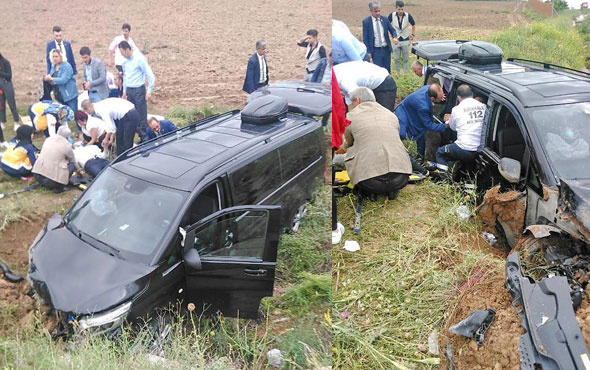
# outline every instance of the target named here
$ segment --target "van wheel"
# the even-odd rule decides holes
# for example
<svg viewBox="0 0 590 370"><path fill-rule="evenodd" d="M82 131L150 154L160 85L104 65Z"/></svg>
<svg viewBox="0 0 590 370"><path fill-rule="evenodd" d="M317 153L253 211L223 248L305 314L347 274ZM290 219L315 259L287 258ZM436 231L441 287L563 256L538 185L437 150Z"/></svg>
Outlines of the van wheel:
<svg viewBox="0 0 590 370"><path fill-rule="evenodd" d="M307 205L303 203L298 209L293 219L291 229L288 231L291 233L296 233L299 229L301 221L305 215L307 211Z"/></svg>

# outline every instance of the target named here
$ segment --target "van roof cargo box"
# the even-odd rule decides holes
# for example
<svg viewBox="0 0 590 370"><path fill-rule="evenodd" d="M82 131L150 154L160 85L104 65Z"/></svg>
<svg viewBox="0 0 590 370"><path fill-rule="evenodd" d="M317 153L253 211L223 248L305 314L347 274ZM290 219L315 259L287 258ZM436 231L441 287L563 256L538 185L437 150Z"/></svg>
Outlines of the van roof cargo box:
<svg viewBox="0 0 590 370"><path fill-rule="evenodd" d="M289 111L295 113L306 115L318 116L322 116L331 112L332 105L331 94L331 88L325 86L320 83L315 83L299 81L279 81L272 83L253 92L248 99L248 102L260 96L271 95L280 96L287 99Z"/></svg>
<svg viewBox="0 0 590 370"><path fill-rule="evenodd" d="M503 54L502 50L496 45L487 42L479 41L470 41L462 44L459 48L459 59L465 61L466 63L479 65L492 64L499 64L502 62Z"/></svg>

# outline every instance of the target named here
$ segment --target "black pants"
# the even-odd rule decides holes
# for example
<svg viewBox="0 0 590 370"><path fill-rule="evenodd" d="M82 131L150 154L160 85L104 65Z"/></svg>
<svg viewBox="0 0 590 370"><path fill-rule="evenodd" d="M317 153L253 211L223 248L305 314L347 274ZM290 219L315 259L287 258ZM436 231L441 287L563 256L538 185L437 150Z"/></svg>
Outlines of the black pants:
<svg viewBox="0 0 590 370"><path fill-rule="evenodd" d="M121 154L133 146L133 139L138 125L140 121L140 117L136 109L132 109L124 116L119 120L115 120L116 130L116 139L117 155Z"/></svg>
<svg viewBox="0 0 590 370"><path fill-rule="evenodd" d="M15 123L19 122L20 118L17 109L15 99L15 94L13 86L11 81L8 81L3 78L0 78L0 90L2 90L2 94L0 94L0 122L7 122L6 113L6 102L7 102L12 114Z"/></svg>
<svg viewBox="0 0 590 370"><path fill-rule="evenodd" d="M146 95L146 89L144 85L139 87L127 87L127 100L133 103L139 115L140 120L138 125L136 129L141 142L147 141L147 135L146 131L147 125L147 103L145 99Z"/></svg>
<svg viewBox="0 0 590 370"><path fill-rule="evenodd" d="M361 193L378 195L385 194L395 193L397 192L407 185L409 178L409 174L395 173L389 173L384 175L378 176L362 181L355 185Z"/></svg>
<svg viewBox="0 0 590 370"><path fill-rule="evenodd" d="M50 190L52 190L56 192L60 192L64 191L64 187L65 185L54 181L42 175L36 173L32 173L34 177L40 185Z"/></svg>
<svg viewBox="0 0 590 370"><path fill-rule="evenodd" d="M376 102L393 112L395 104L396 98L397 88L396 84L394 80L391 76L387 76L383 82L379 86L373 90L376 100Z"/></svg>

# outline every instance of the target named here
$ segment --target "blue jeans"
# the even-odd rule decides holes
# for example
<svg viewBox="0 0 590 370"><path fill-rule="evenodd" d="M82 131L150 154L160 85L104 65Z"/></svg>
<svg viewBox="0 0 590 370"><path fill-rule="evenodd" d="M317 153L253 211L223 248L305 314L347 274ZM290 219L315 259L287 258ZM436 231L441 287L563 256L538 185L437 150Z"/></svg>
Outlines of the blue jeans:
<svg viewBox="0 0 590 370"><path fill-rule="evenodd" d="M379 48L375 48L374 47L372 57L374 65L375 64L386 69L390 74L391 72L391 54L388 47L386 46L387 47Z"/></svg>
<svg viewBox="0 0 590 370"><path fill-rule="evenodd" d="M453 161L470 162L474 161L478 153L477 151L468 151L461 148L456 144L452 143L441 147L437 150L436 155L437 168L441 171L448 171L448 161Z"/></svg>
<svg viewBox="0 0 590 370"><path fill-rule="evenodd" d="M127 87L127 100L133 103L137 112L139 115L140 120L136 130L141 142L147 141L148 140L146 132L147 122L147 103L145 99L146 93L146 89L144 85L139 87Z"/></svg>

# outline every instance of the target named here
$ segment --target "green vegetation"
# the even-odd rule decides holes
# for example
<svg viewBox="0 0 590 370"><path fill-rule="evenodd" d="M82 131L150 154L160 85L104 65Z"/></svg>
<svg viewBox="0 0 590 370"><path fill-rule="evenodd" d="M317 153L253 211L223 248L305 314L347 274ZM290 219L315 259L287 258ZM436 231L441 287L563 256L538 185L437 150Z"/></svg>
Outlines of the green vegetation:
<svg viewBox="0 0 590 370"><path fill-rule="evenodd" d="M486 40L499 46L504 52L504 56L536 60L578 69L585 68L584 47L584 38L572 27L571 17L568 13L558 17L509 29L498 33Z"/></svg>
<svg viewBox="0 0 590 370"><path fill-rule="evenodd" d="M205 105L200 107L172 107L166 116L166 118L174 123L178 127L183 127L189 124L206 117L217 114L225 112L231 109L226 109L212 105Z"/></svg>
<svg viewBox="0 0 590 370"><path fill-rule="evenodd" d="M541 21L547 18L547 17L542 14L531 8L526 8L521 12L526 16L532 21Z"/></svg>
<svg viewBox="0 0 590 370"><path fill-rule="evenodd" d="M566 0L552 0L553 4L553 7L556 12L560 12L569 8L568 4Z"/></svg>

